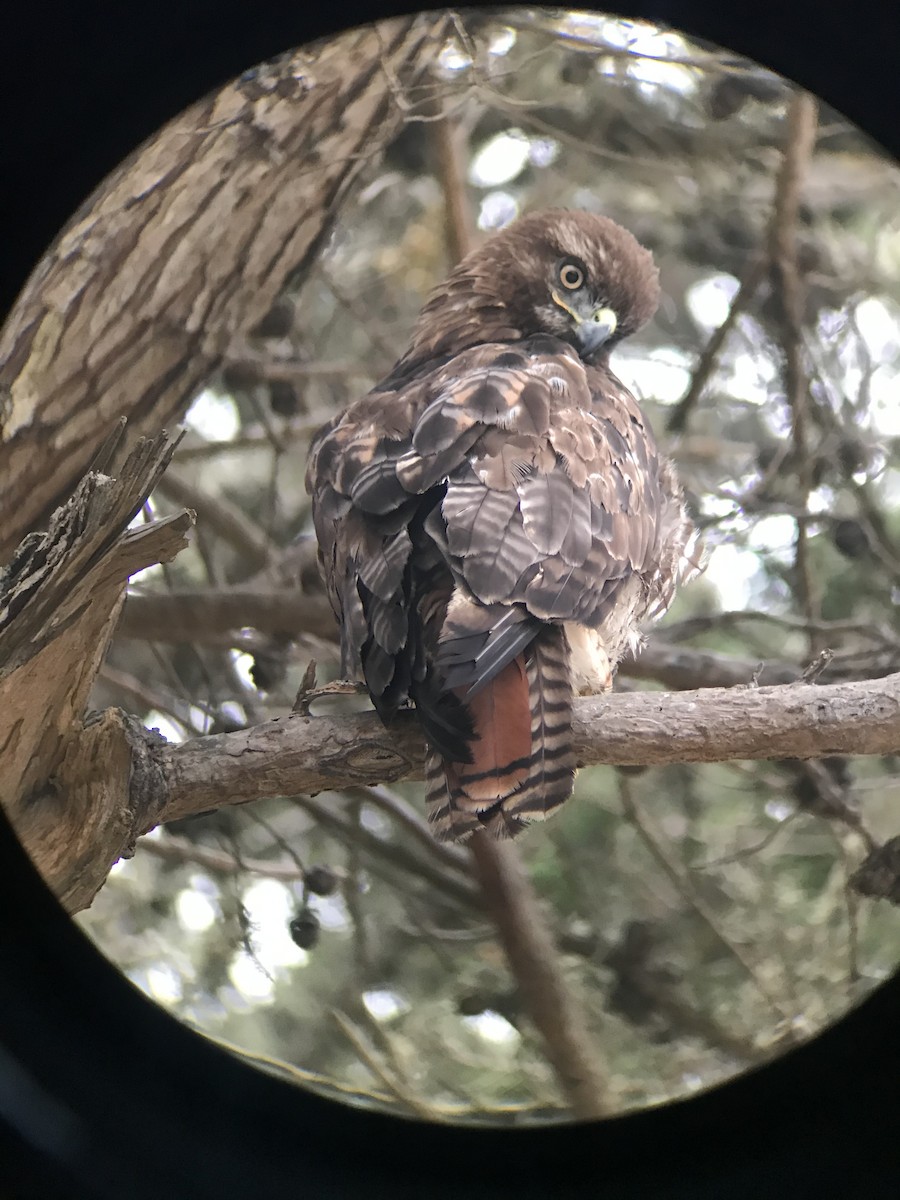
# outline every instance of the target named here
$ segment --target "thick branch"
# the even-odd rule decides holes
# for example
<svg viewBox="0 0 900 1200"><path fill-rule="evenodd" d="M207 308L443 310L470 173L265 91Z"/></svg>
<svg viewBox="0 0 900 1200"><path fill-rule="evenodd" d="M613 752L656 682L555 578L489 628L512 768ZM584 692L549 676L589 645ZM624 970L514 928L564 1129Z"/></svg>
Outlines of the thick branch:
<svg viewBox="0 0 900 1200"><path fill-rule="evenodd" d="M151 641L221 644L240 630L250 628L260 633L294 637L308 634L326 641L336 641L338 629L330 606L323 592L310 593L264 580L257 583L250 581L240 587L209 589L188 589L128 594L116 635ZM626 658L617 669L621 677L655 680L672 689L740 686L754 679L765 684L791 683L802 675L799 667L786 662L767 662L671 644L653 635L636 658Z"/></svg>
<svg viewBox="0 0 900 1200"><path fill-rule="evenodd" d="M583 1119L595 1119L609 1114L604 1073L594 1051L592 1036L585 1022L583 1008L560 969L557 952L545 918L518 853L512 843L490 840L480 832L471 839L471 848L489 914L496 925L511 970L521 990L530 1015L543 1038L545 1050L574 1115Z"/></svg>
<svg viewBox="0 0 900 1200"><path fill-rule="evenodd" d="M133 593L127 597L117 632L121 636L152 641L173 642L218 643L235 631L250 627L260 632L292 636L303 633L329 640L336 639L337 628L332 611L324 595L306 595L297 588L277 588L264 591L244 587L231 589L202 589L143 594Z"/></svg>
<svg viewBox="0 0 900 1200"><path fill-rule="evenodd" d="M309 268L351 182L401 127L410 107L397 88L416 79L433 59L446 19L428 17L386 22L350 32L247 73L176 117L105 181L59 237L26 286L0 338L0 562L26 533L44 520L75 486L115 416L128 415L130 438L175 423L236 340L249 338L287 283Z"/></svg>
<svg viewBox="0 0 900 1200"><path fill-rule="evenodd" d="M808 758L838 754L886 754L900 751L900 673L879 680L825 685L794 684L761 688L708 689L675 693L638 692L582 699L575 704L573 742L580 765L660 765L683 762L715 762L742 759ZM380 781L423 778L423 740L414 719L404 713L387 731L374 714L280 718L249 729L162 747L157 758L168 789L159 820L175 819L229 803L240 803L265 796L331 790Z"/></svg>
<svg viewBox="0 0 900 1200"><path fill-rule="evenodd" d="M74 911L87 905L113 863L156 824L269 796L317 793L383 781L423 778L423 742L412 714L402 714L388 731L374 714L282 717L246 730L200 738L181 744L167 744L112 709L67 742L67 769L58 773L57 792L33 797L27 827L20 830L24 843L50 884ZM637 692L577 700L572 738L580 764L641 765L755 759L807 758L840 754L886 754L900 751L900 673L880 680L829 685L795 684L764 688L709 689L677 693ZM72 884L77 865L50 847L66 845L67 838L92 848L91 888ZM66 779L72 776L84 791L81 803L71 807L65 800ZM100 740L105 766L90 791L91 772L78 763L97 763Z"/></svg>

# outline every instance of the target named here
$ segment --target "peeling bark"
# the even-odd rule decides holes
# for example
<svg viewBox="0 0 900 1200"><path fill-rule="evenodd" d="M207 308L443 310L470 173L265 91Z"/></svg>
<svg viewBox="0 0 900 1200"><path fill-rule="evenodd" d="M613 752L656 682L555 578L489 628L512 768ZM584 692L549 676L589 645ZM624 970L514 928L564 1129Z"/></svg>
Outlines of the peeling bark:
<svg viewBox="0 0 900 1200"><path fill-rule="evenodd" d="M137 828L153 808L141 802L139 818L130 801L130 782L137 757L131 743L122 736L126 720L110 712L89 724L82 723L88 695L118 618L128 578L137 570L170 559L184 547L194 514L186 512L130 530L128 526L171 457L175 445L163 435L151 441L141 439L119 468L89 471L68 503L55 513L46 533L28 535L0 577L0 799L22 842L64 903L77 908L89 903L114 861L133 844Z"/></svg>

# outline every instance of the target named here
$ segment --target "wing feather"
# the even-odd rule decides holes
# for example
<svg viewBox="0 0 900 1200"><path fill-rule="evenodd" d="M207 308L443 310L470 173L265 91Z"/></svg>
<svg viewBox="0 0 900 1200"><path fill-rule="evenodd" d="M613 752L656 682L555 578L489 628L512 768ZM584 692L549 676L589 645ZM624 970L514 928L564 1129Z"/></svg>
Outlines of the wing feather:
<svg viewBox="0 0 900 1200"><path fill-rule="evenodd" d="M400 592L403 575L411 550L411 540L406 529L402 528L394 534L376 541L373 538L367 554L360 556L357 565L358 575L368 590L383 601L389 602Z"/></svg>
<svg viewBox="0 0 900 1200"><path fill-rule="evenodd" d="M656 570L666 504L655 443L632 397L607 371L587 366L567 344L544 335L516 343L478 346L384 384L323 430L313 447L308 479L315 498L316 524L324 560L331 573L330 597L344 624L344 661L361 662L368 682L393 696L425 652L402 627L415 625L422 582L417 574L426 549L446 577L446 594L481 605L487 623L453 648L445 637L438 653L432 648L425 672L450 671L455 689L483 686L524 650L540 621L577 621L600 629L626 588L629 606L650 609L664 584ZM490 635L490 621L499 622L498 607L514 614L502 633ZM389 675L393 656L398 678Z"/></svg>
<svg viewBox="0 0 900 1200"><path fill-rule="evenodd" d="M552 471L531 473L523 478L516 489L526 534L532 545L541 557L557 555L570 530L577 492L562 464L554 464Z"/></svg>

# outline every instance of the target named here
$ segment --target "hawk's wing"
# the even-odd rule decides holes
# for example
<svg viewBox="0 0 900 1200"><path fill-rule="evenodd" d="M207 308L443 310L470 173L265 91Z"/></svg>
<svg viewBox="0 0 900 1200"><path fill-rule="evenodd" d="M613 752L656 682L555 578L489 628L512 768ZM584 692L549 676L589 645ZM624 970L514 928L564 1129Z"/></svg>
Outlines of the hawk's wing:
<svg viewBox="0 0 900 1200"><path fill-rule="evenodd" d="M341 621L344 672L363 674L377 708L387 717L411 694L422 711L433 689L472 696L519 654L545 622L574 621L601 631L628 587L630 608L665 607L669 573L660 558L664 524L677 518L652 437L632 396L609 374L587 366L565 342L540 335L514 345L486 344L420 370L412 378L386 381L321 432L314 441L307 478L332 606ZM427 733L439 748L440 736L425 721Z"/></svg>

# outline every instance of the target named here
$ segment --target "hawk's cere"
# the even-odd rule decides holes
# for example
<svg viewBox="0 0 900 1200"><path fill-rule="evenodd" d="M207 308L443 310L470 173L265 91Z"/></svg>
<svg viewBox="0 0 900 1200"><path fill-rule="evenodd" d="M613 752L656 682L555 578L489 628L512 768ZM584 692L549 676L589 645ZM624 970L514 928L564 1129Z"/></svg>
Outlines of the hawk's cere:
<svg viewBox="0 0 900 1200"><path fill-rule="evenodd" d="M629 233L607 218L579 211L550 210L523 217L464 259L429 299L414 328L411 346L382 383L319 431L313 442L307 478L329 597L341 624L342 672L362 679L385 723L411 699L426 736L428 813L439 838L461 839L482 827L498 837L514 836L528 821L547 816L571 794L575 767L571 738L571 701L577 692L605 690L624 652L639 647L639 624L666 611L679 580L694 563L694 534L671 463L661 457L641 409L608 367L611 347L651 319L659 299L658 275L651 256Z"/></svg>

